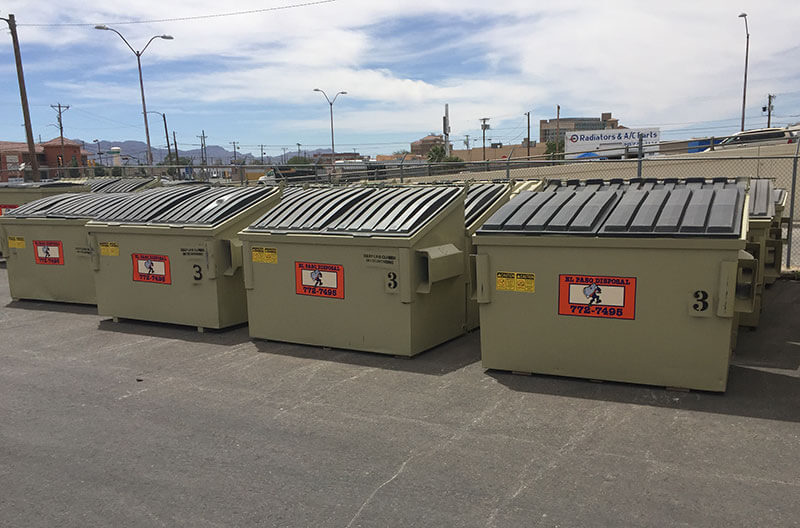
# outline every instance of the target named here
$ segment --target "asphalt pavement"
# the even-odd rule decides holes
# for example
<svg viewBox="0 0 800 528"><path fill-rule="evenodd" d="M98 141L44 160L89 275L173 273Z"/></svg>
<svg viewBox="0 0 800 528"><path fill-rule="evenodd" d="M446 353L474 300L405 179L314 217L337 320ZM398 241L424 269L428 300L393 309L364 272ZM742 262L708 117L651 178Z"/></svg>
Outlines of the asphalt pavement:
<svg viewBox="0 0 800 528"><path fill-rule="evenodd" d="M188 526L349 527L798 526L800 514L800 282L780 281L766 292L766 310L759 330L741 332L726 394L668 391L663 388L486 371L480 364L479 335L476 331L411 359L406 359L249 339L246 327L200 334L193 328L128 321L115 322L97 315L94 307L10 300L5 269L0 269L0 527L129 527Z"/></svg>

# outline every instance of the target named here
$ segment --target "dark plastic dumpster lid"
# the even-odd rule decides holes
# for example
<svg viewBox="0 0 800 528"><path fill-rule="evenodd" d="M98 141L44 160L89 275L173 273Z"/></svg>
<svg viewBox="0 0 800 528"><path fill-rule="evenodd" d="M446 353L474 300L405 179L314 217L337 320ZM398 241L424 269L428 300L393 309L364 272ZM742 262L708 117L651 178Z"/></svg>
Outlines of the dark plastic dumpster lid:
<svg viewBox="0 0 800 528"><path fill-rule="evenodd" d="M775 206L774 185L772 180L766 179L752 179L750 185L750 191L749 214L750 218L766 218L770 219L775 216Z"/></svg>
<svg viewBox="0 0 800 528"><path fill-rule="evenodd" d="M465 201L465 225L470 226L495 203L498 198L503 195L504 191L508 189L508 185L502 184L476 184L469 187Z"/></svg>
<svg viewBox="0 0 800 528"><path fill-rule="evenodd" d="M105 193L101 194L87 193L69 193L55 195L30 202L8 212L8 217L23 218L56 218L75 219L79 218L92 219L119 204L128 197L129 193Z"/></svg>
<svg viewBox="0 0 800 528"><path fill-rule="evenodd" d="M780 188L776 188L773 192L773 196L775 204L784 204L788 193L786 189Z"/></svg>
<svg viewBox="0 0 800 528"><path fill-rule="evenodd" d="M523 192L506 204L479 229L480 234L504 233L534 235L560 234L575 235L657 237L739 237L746 184L722 179L703 181L669 181L643 180L628 182L568 182L541 192Z"/></svg>
<svg viewBox="0 0 800 528"><path fill-rule="evenodd" d="M421 186L417 187L372 188L352 187L329 189L310 189L294 193L284 198L280 204L247 229L253 231L262 231L274 233L343 234L363 236L409 236L427 224L439 212L458 197L462 190L456 187Z"/></svg>
<svg viewBox="0 0 800 528"><path fill-rule="evenodd" d="M199 193L195 194L154 216L150 219L148 223L212 226L217 225L234 216L260 200L279 192L278 187L264 186L255 187L222 187L208 188Z"/></svg>
<svg viewBox="0 0 800 528"><path fill-rule="evenodd" d="M95 218L100 221L127 223L145 223L173 208L185 200L208 189L208 186L176 186L178 187L158 188L130 194L119 203L106 209Z"/></svg>
<svg viewBox="0 0 800 528"><path fill-rule="evenodd" d="M4 182L0 183L0 188L28 189L49 188L70 188L83 187L84 184L74 182L54 181L43 181L41 182Z"/></svg>
<svg viewBox="0 0 800 528"><path fill-rule="evenodd" d="M153 178L103 178L87 181L87 185L89 185L92 192L108 193L129 192L135 191L155 181Z"/></svg>

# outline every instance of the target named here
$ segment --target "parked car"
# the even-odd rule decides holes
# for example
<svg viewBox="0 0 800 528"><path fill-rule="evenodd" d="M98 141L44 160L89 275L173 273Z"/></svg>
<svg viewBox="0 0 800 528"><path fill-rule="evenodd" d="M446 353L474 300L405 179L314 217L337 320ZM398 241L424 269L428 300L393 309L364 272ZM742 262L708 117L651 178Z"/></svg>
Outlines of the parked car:
<svg viewBox="0 0 800 528"><path fill-rule="evenodd" d="M754 143L769 142L773 144L784 143L795 143L798 139L798 132L800 127L794 126L795 127L777 128L769 128L757 129L740 132L728 137L714 146L713 150L732 148L747 146ZM713 149L709 148L704 151L705 153Z"/></svg>

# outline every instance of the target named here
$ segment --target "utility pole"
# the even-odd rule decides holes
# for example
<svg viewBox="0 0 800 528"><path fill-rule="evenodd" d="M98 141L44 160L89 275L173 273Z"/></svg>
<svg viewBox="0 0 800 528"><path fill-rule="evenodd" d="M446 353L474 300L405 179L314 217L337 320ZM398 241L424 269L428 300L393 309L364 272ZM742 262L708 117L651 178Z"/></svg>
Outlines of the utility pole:
<svg viewBox="0 0 800 528"><path fill-rule="evenodd" d="M233 159L233 164L235 164L237 160L237 141L231 141L233 142L228 142L233 145L234 154Z"/></svg>
<svg viewBox="0 0 800 528"><path fill-rule="evenodd" d="M483 139L483 161L486 161L486 154L485 147L486 137L485 130L490 129L490 125L486 122L491 118L480 118L481 123L481 127Z"/></svg>
<svg viewBox="0 0 800 528"><path fill-rule="evenodd" d="M180 164L179 163L178 146L176 138L175 132L173 129L173 143L175 152L176 160L176 165Z"/></svg>
<svg viewBox="0 0 800 528"><path fill-rule="evenodd" d="M527 137L526 141L527 145L527 157L530 158L530 115L531 111L529 111L523 114L527 116Z"/></svg>
<svg viewBox="0 0 800 528"><path fill-rule="evenodd" d="M7 22L10 30L14 52L22 108L26 134L27 143L31 166L33 172L32 176L34 181L39 181L40 177L39 166L38 160L36 154L29 109L26 91L18 37L16 27L15 15L9 13L8 18L0 18Z"/></svg>
<svg viewBox="0 0 800 528"><path fill-rule="evenodd" d="M264 145L262 144L258 146L260 147L260 153L261 165L264 165Z"/></svg>
<svg viewBox="0 0 800 528"><path fill-rule="evenodd" d="M61 105L61 102L56 105L49 105L58 112L57 120L59 129L60 137L60 154L61 166L65 166L64 153L64 141L63 130L62 113L71 107L68 105Z"/></svg>
<svg viewBox="0 0 800 528"><path fill-rule="evenodd" d="M201 136L197 136L201 141L201 163L204 165L208 164L207 163L206 150L205 140L207 137L204 132L204 130L201 130ZM177 157L177 145L176 147L176 159Z"/></svg>
<svg viewBox="0 0 800 528"><path fill-rule="evenodd" d="M167 142L168 158L166 159L171 159L171 151L170 146L169 135L167 125L166 117L165 113L160 114L162 115L164 126L166 142ZM176 152L176 158L175 162L177 165L177 149Z"/></svg>
<svg viewBox="0 0 800 528"><path fill-rule="evenodd" d="M298 150L298 158L302 157L301 156L301 152L300 149L301 145L300 143L296 143Z"/></svg>
<svg viewBox="0 0 800 528"><path fill-rule="evenodd" d="M560 148L560 105L557 105L556 131L555 152L557 158Z"/></svg>
<svg viewBox="0 0 800 528"><path fill-rule="evenodd" d="M288 149L286 147L282 147L283 153L282 160L283 158L283 164L286 165L287 163L286 157L286 153Z"/></svg>
<svg viewBox="0 0 800 528"><path fill-rule="evenodd" d="M471 159L470 140L470 135L466 133L464 143L467 149L469 160L467 161L472 161Z"/></svg>
<svg viewBox="0 0 800 528"><path fill-rule="evenodd" d="M449 104L445 104L445 114L443 117L443 131L445 147L445 156L449 157L451 154L450 149L449 136L451 129L450 130L449 113Z"/></svg>
<svg viewBox="0 0 800 528"><path fill-rule="evenodd" d="M767 124L767 128L771 128L771 115L773 108L772 102L776 96L772 94L768 94L768 104L764 107L762 107L762 111L766 111L767 113L768 119Z"/></svg>

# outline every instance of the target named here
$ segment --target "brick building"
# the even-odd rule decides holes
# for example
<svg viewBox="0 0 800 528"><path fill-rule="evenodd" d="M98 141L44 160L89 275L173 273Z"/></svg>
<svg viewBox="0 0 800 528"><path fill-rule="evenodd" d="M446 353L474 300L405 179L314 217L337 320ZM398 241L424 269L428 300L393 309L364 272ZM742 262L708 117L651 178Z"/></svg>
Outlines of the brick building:
<svg viewBox="0 0 800 528"><path fill-rule="evenodd" d="M619 120L616 118L612 118L612 112L603 112L599 118L583 117L571 117L556 119L540 120L540 126L539 137L541 143L546 143L555 139L558 128L560 137L563 141L567 132L587 130L593 130L626 128L619 125Z"/></svg>

